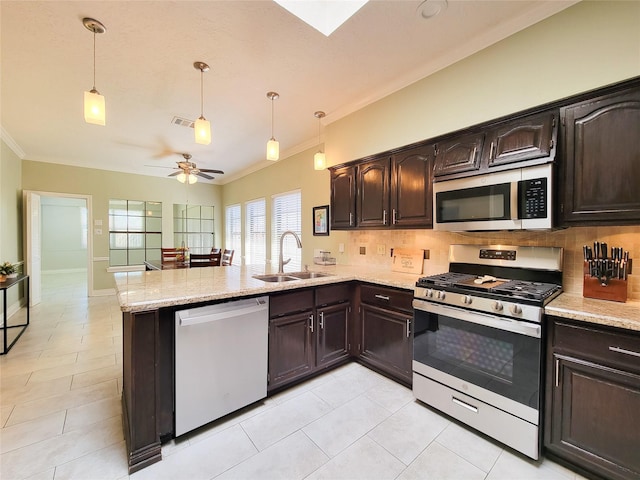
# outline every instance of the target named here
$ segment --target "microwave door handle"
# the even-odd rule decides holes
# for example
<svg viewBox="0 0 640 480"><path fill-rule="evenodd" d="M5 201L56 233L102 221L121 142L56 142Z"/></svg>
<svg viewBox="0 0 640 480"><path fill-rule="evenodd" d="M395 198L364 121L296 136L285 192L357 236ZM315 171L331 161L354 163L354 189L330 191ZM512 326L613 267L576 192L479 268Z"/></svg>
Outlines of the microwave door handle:
<svg viewBox="0 0 640 480"><path fill-rule="evenodd" d="M496 316L480 312L466 310L428 302L414 298L413 305L414 309L436 314L443 315L459 320L495 328L517 334L520 334L536 338L541 338L541 326L524 322Z"/></svg>
<svg viewBox="0 0 640 480"><path fill-rule="evenodd" d="M519 202L518 187L519 181L514 181L516 182L511 182L510 195L511 216L511 220L519 220Z"/></svg>

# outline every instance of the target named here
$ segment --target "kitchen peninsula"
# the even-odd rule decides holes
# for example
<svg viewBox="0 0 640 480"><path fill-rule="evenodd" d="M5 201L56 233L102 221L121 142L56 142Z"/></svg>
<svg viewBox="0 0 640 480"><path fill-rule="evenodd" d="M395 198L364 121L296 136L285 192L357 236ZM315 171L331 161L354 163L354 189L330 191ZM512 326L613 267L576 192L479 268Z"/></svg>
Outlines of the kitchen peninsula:
<svg viewBox="0 0 640 480"><path fill-rule="evenodd" d="M333 265L313 268L328 275L314 278L280 282L266 282L252 277L272 273L263 267L241 267L235 266L120 273L115 274L116 289L123 316L123 391L122 395L124 432L127 445L129 469L130 473L161 460L161 442L173 436L173 343L174 315L177 310L243 298L291 292L336 284L346 284L362 282L378 285L401 292L408 297L419 275L393 272L387 269Z"/></svg>

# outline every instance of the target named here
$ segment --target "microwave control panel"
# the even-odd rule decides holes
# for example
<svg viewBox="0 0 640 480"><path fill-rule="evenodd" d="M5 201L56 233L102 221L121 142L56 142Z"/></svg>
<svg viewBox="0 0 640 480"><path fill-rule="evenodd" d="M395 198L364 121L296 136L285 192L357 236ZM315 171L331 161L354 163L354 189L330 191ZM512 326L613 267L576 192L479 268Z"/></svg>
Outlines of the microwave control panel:
<svg viewBox="0 0 640 480"><path fill-rule="evenodd" d="M547 204L548 192L547 177L537 178L538 179L523 180L518 183L519 209L519 218L524 219L547 218Z"/></svg>

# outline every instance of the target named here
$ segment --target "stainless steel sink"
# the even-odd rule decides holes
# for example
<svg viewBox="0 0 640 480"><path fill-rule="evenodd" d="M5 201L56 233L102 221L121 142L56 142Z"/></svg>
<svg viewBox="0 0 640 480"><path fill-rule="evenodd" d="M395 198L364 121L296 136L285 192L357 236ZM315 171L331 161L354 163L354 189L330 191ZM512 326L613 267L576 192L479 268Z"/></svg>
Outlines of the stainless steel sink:
<svg viewBox="0 0 640 480"><path fill-rule="evenodd" d="M298 280L310 279L322 277L330 276L331 274L320 272L310 272L307 271L303 272L296 272L281 274L277 274L255 275L252 277L266 282L282 282Z"/></svg>
<svg viewBox="0 0 640 480"><path fill-rule="evenodd" d="M330 276L331 274L320 272L312 272L307 271L303 272L298 272L288 273L287 275L295 277L301 279L310 279L322 277Z"/></svg>
<svg viewBox="0 0 640 480"><path fill-rule="evenodd" d="M253 278L267 282L282 282L300 280L300 278L289 275L268 274L266 275L254 275Z"/></svg>

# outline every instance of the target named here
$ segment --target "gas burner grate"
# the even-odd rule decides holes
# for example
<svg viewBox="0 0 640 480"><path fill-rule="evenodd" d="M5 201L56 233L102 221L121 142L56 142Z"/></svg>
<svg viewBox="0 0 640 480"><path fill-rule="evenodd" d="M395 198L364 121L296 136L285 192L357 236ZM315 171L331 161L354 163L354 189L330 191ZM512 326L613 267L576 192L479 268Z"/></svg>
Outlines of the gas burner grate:
<svg viewBox="0 0 640 480"><path fill-rule="evenodd" d="M561 286L554 284L522 281L518 280L511 280L492 289L492 292L516 297L542 300L548 297L557 291L561 289Z"/></svg>
<svg viewBox="0 0 640 480"><path fill-rule="evenodd" d="M441 286L451 286L458 283L475 279L477 276L467 274L452 272L445 272L447 273L438 274L426 277L420 278L417 282L417 286L426 286L430 285Z"/></svg>

